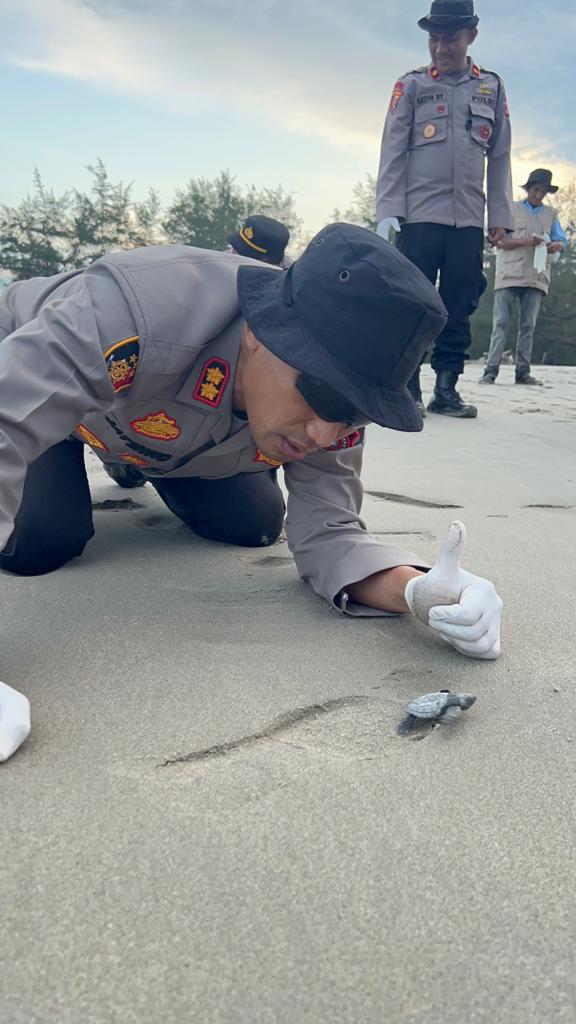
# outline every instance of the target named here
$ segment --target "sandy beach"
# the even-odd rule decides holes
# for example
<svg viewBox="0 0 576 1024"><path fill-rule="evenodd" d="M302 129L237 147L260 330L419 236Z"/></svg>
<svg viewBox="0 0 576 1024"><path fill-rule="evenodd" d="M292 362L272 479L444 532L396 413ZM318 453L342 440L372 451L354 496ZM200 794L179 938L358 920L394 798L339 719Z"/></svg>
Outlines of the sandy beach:
<svg viewBox="0 0 576 1024"><path fill-rule="evenodd" d="M479 420L457 422L429 415L423 435L403 435L370 427L365 462L365 522L384 541L399 542L432 560L450 520L461 518L469 528L465 567L494 580L505 602L504 652L497 664L466 661L411 618L355 620L337 615L299 580L285 541L262 551L228 548L197 539L165 509L150 486L129 492L118 489L90 457L97 534L83 557L53 575L29 579L1 576L4 637L0 678L30 697L34 733L14 758L0 768L0 1018L3 1024L572 1024L576 1021L575 803L576 733L574 591L576 572L576 368L536 367L545 388L515 387L512 367L504 367L494 388L477 385L482 367L471 363L460 383L461 393L479 406ZM444 687L476 693L477 704L453 729L438 728L414 742L395 733L408 699Z"/></svg>

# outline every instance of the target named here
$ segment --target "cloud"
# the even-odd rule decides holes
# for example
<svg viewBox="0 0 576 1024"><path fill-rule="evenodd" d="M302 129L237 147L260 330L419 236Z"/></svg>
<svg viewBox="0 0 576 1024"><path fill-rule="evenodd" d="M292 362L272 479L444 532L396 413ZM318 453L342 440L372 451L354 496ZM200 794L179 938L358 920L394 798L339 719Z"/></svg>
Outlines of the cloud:
<svg viewBox="0 0 576 1024"><path fill-rule="evenodd" d="M382 125L392 84L401 73L426 61L425 37L415 29L415 20L427 5L416 0L401 4L381 0L214 0L165 0L161 7L151 0L19 0L18 8L9 0L0 0L0 37L5 58L18 67L87 83L96 89L144 99L152 105L179 113L200 112L218 116L224 114L274 127L290 135L311 138L363 160L367 170L374 171ZM545 18L538 17L532 28L530 13L539 14L539 0L525 0L523 31L519 31L517 4L503 8L500 0L484 0L478 58L490 51L489 66L505 73L513 112L515 166L521 175L526 167L548 161L559 175L574 177L576 170L576 142L572 128L570 93L572 57L568 27L576 28L576 15L567 13L563 0L551 0ZM552 64L534 57L535 32L538 52L552 54Z"/></svg>

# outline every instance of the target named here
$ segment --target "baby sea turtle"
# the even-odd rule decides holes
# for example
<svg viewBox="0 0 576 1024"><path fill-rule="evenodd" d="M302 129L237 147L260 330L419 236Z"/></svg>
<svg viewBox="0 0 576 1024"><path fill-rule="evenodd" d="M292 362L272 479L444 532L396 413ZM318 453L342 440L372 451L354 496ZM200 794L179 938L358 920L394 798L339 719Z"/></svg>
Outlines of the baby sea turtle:
<svg viewBox="0 0 576 1024"><path fill-rule="evenodd" d="M440 723L453 722L459 718L464 710L468 710L476 701L476 696L469 694L455 694L446 690L426 695L414 700L407 705L407 716L398 727L398 735L407 736L412 732L418 723L424 720L434 723Z"/></svg>

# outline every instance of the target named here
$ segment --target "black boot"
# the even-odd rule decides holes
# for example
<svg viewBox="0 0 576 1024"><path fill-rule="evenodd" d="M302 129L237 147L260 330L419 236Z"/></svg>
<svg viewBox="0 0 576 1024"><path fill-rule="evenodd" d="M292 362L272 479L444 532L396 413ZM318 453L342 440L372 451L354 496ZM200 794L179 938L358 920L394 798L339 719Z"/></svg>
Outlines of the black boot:
<svg viewBox="0 0 576 1024"><path fill-rule="evenodd" d="M420 379L420 367L417 369L407 384L407 388L423 418L426 418L426 410L423 402Z"/></svg>
<svg viewBox="0 0 576 1024"><path fill-rule="evenodd" d="M111 479L120 486L126 489L130 489L146 485L146 479L138 468L129 464L125 465L115 464L105 464L104 468Z"/></svg>
<svg viewBox="0 0 576 1024"><path fill-rule="evenodd" d="M476 406L464 404L456 388L459 374L447 371L439 371L437 375L434 396L428 406L428 411L456 418L476 418L478 411Z"/></svg>

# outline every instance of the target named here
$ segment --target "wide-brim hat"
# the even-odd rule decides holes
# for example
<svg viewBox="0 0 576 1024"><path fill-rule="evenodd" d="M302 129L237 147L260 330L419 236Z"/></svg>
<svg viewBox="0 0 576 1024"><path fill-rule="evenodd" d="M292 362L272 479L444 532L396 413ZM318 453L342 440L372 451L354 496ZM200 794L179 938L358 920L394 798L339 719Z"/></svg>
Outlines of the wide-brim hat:
<svg viewBox="0 0 576 1024"><path fill-rule="evenodd" d="M539 184L545 185L549 193L554 194L558 192L559 188L560 187L552 185L552 179L553 175L551 171L547 169L540 168L532 171L526 184L521 187L528 191L533 186Z"/></svg>
<svg viewBox="0 0 576 1024"><path fill-rule="evenodd" d="M475 29L479 23L479 17L475 14L473 0L435 0L432 4L430 14L419 20L418 26L429 33L449 33L465 29Z"/></svg>
<svg viewBox="0 0 576 1024"><path fill-rule="evenodd" d="M228 242L238 254L278 265L284 257L286 248L290 240L290 232L282 223L272 218L261 215L255 215L248 218L237 232L228 237Z"/></svg>
<svg viewBox="0 0 576 1024"><path fill-rule="evenodd" d="M381 426L402 431L420 431L423 425L421 414L405 386L444 326L448 316L436 289L424 275L395 248L368 230L349 224L332 224L319 233L286 274L247 265L238 270L238 290L241 309L249 328L263 345L288 365L321 381L340 394L365 417Z"/></svg>

